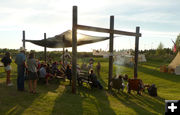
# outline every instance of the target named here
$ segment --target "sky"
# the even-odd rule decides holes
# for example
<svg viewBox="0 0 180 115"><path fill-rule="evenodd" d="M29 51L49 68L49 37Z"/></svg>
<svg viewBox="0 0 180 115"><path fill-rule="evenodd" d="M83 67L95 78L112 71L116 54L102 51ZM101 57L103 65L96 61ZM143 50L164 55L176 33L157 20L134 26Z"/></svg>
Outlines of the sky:
<svg viewBox="0 0 180 115"><path fill-rule="evenodd" d="M37 40L43 39L43 34L46 33L48 37L52 37L63 32L67 30L72 29L72 6L78 6L78 24L98 27L109 28L110 26L110 16L114 15L114 29L119 30L135 32L136 27L139 26L140 28L140 33L142 33L142 37L140 37L139 46L139 50L150 49L156 49L161 41L165 48L172 48L173 44L171 40L175 40L180 32L180 0L0 0L0 48L19 49L22 45L22 31L25 30L26 34L26 39ZM135 38L133 37L119 35L115 35L114 42L114 49L118 50L123 49L134 49L135 43ZM78 51L91 51L95 49L109 50L109 42L107 39L106 41L85 45L78 47ZM43 47L37 46L30 43L26 43L26 50L33 50L42 51L45 49ZM98 33L83 31L78 30L78 32L83 33L90 35L105 36L109 36L109 34ZM56 50L63 50L61 49L54 49L48 48L49 51Z"/></svg>

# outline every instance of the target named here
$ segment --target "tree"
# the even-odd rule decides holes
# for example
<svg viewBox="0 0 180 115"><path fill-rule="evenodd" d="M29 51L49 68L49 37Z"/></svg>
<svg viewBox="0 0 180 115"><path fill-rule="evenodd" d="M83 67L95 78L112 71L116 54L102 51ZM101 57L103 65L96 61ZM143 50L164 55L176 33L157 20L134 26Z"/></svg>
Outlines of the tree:
<svg viewBox="0 0 180 115"><path fill-rule="evenodd" d="M165 47L164 46L160 41L160 45L159 43L157 50L161 50Z"/></svg>
<svg viewBox="0 0 180 115"><path fill-rule="evenodd" d="M164 45L160 42L160 43L157 48L156 53L158 55L162 55L164 53L163 49Z"/></svg>
<svg viewBox="0 0 180 115"><path fill-rule="evenodd" d="M176 45L176 48L179 52L180 50L180 34L179 34L176 39L176 43L175 41Z"/></svg>

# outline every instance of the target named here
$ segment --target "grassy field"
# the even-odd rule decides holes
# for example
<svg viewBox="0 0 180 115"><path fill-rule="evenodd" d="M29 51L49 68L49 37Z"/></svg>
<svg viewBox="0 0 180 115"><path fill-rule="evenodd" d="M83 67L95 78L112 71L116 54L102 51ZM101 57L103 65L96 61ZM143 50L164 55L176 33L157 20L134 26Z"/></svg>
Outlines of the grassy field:
<svg viewBox="0 0 180 115"><path fill-rule="evenodd" d="M71 86L68 85L69 81L65 81L67 82L54 80L50 81L49 87L42 83L39 83L37 89L39 93L35 95L31 94L27 92L18 92L16 88L16 81L17 77L16 66L17 65L13 64L12 80L15 86L10 87L5 86L5 79L6 79L4 71L2 67L0 69L0 115L83 115L87 115L91 114L94 115L98 114L103 115L151 115L164 114L165 110L165 105L164 100L180 100L180 76L173 75L159 72L159 68L162 63L156 62L148 62L139 64L138 71L138 77L142 79L144 83L152 84L156 84L158 91L158 97L152 97L148 95L147 91L141 96L136 94L136 92L132 92L131 94L128 94L126 88L124 92L117 93L114 89L112 92L107 91L108 69L108 63L107 59L103 59L97 58L96 61L101 61L102 68L101 71L101 76L97 78L101 81L101 82L105 88L104 90L95 89L91 89L87 86L83 87L77 87L77 94L71 94ZM125 73L132 77L133 77L133 68L121 66L119 67L114 65L114 75L118 72ZM26 80L25 84L25 88L28 89Z"/></svg>

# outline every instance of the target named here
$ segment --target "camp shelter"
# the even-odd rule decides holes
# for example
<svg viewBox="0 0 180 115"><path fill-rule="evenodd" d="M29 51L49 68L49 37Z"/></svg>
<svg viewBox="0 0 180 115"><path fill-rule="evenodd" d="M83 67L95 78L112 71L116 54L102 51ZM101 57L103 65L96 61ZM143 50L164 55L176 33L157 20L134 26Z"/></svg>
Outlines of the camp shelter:
<svg viewBox="0 0 180 115"><path fill-rule="evenodd" d="M176 56L168 66L168 68L170 68L174 69L178 66L180 65L180 52L178 52Z"/></svg>
<svg viewBox="0 0 180 115"><path fill-rule="evenodd" d="M59 48L68 47L72 47L72 31L70 30L68 30L60 34L53 37L50 37L45 40L46 39L38 40L25 40L26 42L30 42L37 45L45 47L45 46L49 48ZM101 37L88 35L80 33L78 33L77 36L78 40L77 38L77 44L78 46L81 45L93 43L106 40L110 38L108 37Z"/></svg>

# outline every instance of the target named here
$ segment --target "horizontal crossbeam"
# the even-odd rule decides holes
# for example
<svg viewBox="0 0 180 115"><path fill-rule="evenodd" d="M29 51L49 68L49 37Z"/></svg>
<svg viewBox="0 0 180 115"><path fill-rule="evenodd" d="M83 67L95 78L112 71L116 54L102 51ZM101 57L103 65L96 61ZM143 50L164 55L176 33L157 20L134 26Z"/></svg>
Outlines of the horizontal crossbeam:
<svg viewBox="0 0 180 115"><path fill-rule="evenodd" d="M112 30L104 28L96 27L81 25L77 25L77 29L91 31L99 32L110 33L118 34L123 35L132 36L136 36L141 37L141 33L137 34L133 32L122 31L118 30Z"/></svg>

